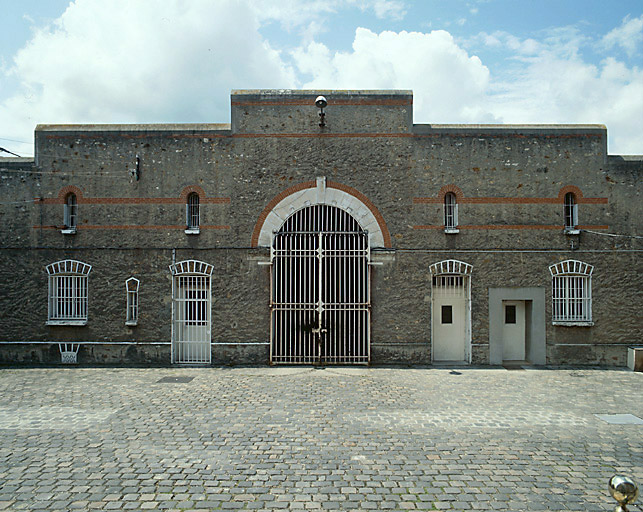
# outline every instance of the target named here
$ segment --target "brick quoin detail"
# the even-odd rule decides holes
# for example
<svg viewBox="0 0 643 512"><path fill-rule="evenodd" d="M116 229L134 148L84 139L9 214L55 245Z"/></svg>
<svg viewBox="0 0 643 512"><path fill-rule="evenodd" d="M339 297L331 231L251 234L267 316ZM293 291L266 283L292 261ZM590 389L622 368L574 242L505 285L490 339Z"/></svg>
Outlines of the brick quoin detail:
<svg viewBox="0 0 643 512"><path fill-rule="evenodd" d="M277 204L287 197L299 191L310 188L315 188L317 185L316 181L307 181L288 188L277 195L272 199L260 214L252 234L251 243L251 247L257 247L260 234L264 223L267 217ZM326 181L326 187L341 190L359 199L363 204L367 206L376 219L382 232L385 247L391 247L391 237L383 217L379 211L375 206L364 194L353 188L333 181Z"/></svg>

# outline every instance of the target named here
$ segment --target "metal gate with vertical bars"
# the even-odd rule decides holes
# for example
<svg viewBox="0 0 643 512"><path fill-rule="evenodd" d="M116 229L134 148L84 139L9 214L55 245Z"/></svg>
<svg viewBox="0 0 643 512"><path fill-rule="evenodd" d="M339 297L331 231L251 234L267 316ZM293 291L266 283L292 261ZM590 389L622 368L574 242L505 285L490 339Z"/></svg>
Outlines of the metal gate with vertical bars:
<svg viewBox="0 0 643 512"><path fill-rule="evenodd" d="M271 362L281 364L368 364L370 357L370 280L369 269L370 257L368 234L349 213L332 205L315 205L303 208L289 217L279 231L274 234L271 250L272 273L271 280Z"/></svg>
<svg viewBox="0 0 643 512"><path fill-rule="evenodd" d="M175 264L170 267L173 277L172 337L172 363L210 364L211 359L211 276L213 269L212 265L194 260L187 260Z"/></svg>

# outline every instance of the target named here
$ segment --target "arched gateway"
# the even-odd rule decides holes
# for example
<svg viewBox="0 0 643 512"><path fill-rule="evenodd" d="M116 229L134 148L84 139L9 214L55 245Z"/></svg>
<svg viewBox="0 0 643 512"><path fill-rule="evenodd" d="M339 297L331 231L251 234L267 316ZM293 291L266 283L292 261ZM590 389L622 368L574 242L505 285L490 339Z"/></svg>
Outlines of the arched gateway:
<svg viewBox="0 0 643 512"><path fill-rule="evenodd" d="M370 326L369 235L348 212L336 206L327 204L316 204L304 207L294 212L273 235L271 249L271 362L281 364L313 363L330 364L368 364L370 355Z"/></svg>

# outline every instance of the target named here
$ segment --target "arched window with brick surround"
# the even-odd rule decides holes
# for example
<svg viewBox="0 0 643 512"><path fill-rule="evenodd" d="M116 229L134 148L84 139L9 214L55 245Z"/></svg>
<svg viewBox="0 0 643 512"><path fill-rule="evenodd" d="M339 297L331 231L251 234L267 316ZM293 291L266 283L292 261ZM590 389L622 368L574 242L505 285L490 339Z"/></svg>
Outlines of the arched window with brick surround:
<svg viewBox="0 0 643 512"><path fill-rule="evenodd" d="M564 197L564 226L566 231L571 231L578 230L578 205L576 195L572 192L567 192Z"/></svg>
<svg viewBox="0 0 643 512"><path fill-rule="evenodd" d="M445 232L458 232L458 209L457 198L454 192L447 192L444 196L444 222Z"/></svg>
<svg viewBox="0 0 643 512"><path fill-rule="evenodd" d="M200 217L199 205L200 201L199 195L195 192L191 192L187 197L186 212L186 233L190 234L194 234L199 233Z"/></svg>
<svg viewBox="0 0 643 512"><path fill-rule="evenodd" d="M75 233L77 226L78 206L76 193L71 192L65 197L64 210L64 225L63 232L70 233Z"/></svg>

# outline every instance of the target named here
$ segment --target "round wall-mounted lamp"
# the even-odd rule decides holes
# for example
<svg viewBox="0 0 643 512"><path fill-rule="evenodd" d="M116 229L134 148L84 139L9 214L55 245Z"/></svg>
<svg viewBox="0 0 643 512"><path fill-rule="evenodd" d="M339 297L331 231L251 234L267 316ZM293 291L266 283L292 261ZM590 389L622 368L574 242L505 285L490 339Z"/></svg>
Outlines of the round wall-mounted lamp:
<svg viewBox="0 0 643 512"><path fill-rule="evenodd" d="M319 117L320 115L320 121L319 126L324 128L325 124L325 114L324 109L327 105L328 103L325 97L323 96L318 96L315 100L315 104L320 110Z"/></svg>

